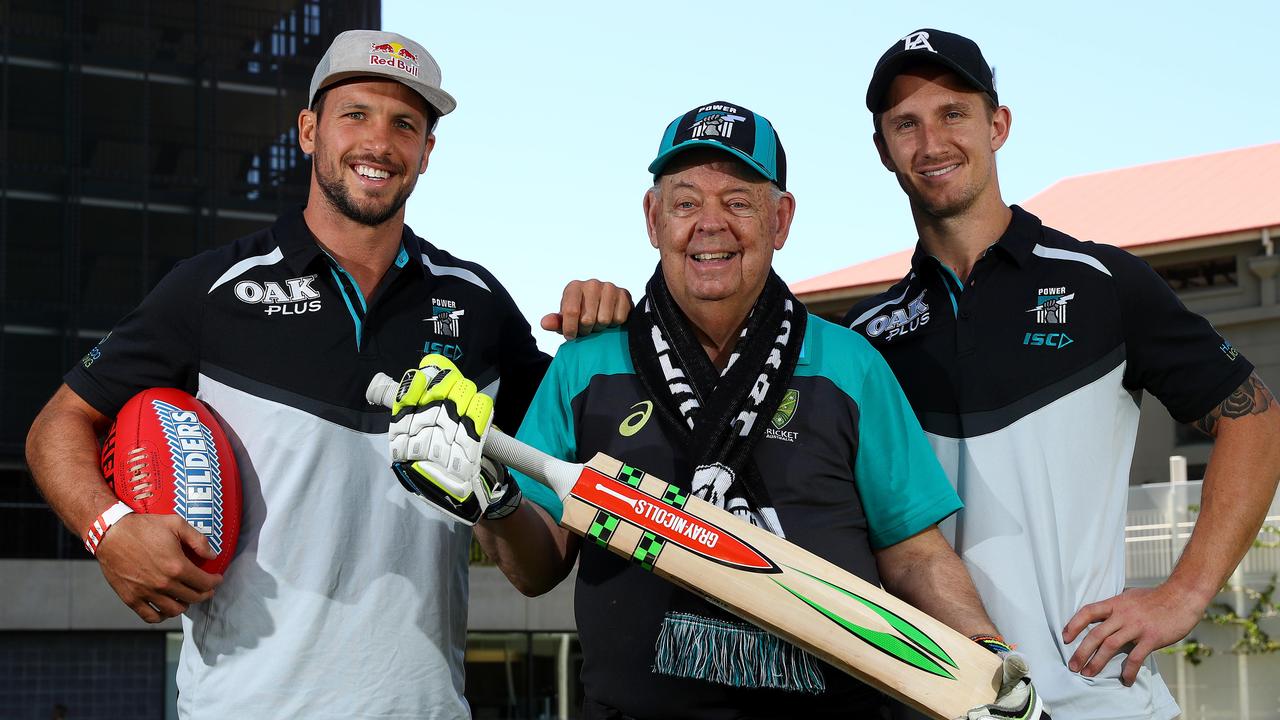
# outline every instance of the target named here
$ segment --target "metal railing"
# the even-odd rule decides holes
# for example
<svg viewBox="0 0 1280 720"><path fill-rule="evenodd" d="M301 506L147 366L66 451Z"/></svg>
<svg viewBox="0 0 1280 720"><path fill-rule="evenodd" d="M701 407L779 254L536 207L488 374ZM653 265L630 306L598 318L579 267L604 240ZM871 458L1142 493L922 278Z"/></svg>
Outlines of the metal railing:
<svg viewBox="0 0 1280 720"><path fill-rule="evenodd" d="M1171 460L1171 482L1130 487L1125 533L1126 585L1139 587L1156 585L1168 576L1186 544L1194 527L1201 499L1202 480L1185 481L1185 459L1174 456ZM1272 575L1280 574L1280 548L1255 547L1248 552L1240 566L1240 575L1246 586L1255 587L1266 584ZM1274 498L1264 524L1280 527L1280 501ZM1269 534L1260 539L1275 539Z"/></svg>

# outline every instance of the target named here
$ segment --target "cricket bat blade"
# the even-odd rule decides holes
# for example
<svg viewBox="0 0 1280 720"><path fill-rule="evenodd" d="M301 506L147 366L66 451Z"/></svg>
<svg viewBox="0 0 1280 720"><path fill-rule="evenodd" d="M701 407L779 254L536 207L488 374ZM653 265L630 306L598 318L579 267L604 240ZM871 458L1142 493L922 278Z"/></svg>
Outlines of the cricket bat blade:
<svg viewBox="0 0 1280 720"><path fill-rule="evenodd" d="M994 702L1002 679L1000 658L958 632L880 588L810 552L647 473L601 453L584 465L554 459L491 427L484 449L486 455L547 485L563 500L561 525L588 541L606 548L798 646L937 720L961 719L970 709ZM399 384L381 373L369 386L368 400L391 407Z"/></svg>

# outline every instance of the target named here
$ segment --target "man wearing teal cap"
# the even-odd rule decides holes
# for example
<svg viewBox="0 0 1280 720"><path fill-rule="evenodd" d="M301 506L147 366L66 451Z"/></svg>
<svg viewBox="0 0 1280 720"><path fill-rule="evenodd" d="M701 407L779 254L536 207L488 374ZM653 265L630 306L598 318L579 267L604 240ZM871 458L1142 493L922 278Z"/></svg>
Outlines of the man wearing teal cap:
<svg viewBox="0 0 1280 720"><path fill-rule="evenodd" d="M770 266L788 238L796 201L786 189L786 161L781 142L769 120L735 103L715 102L692 109L669 124L650 169L656 180L643 199L647 228L661 261L627 325L562 345L532 403L518 437L552 456L581 463L600 451L629 462L888 589L967 634L995 635L964 568L935 525L961 507L888 367L862 337L807 313ZM518 475L527 502L511 503L476 526L476 537L517 588L530 596L546 592L565 578L577 561L576 614L583 655L584 718L878 717L887 699L845 674L592 543L583 543L556 524L563 506L544 486ZM1012 676L1001 704L1032 718L1041 706L1028 680ZM974 717L991 716L994 708L981 708Z"/></svg>

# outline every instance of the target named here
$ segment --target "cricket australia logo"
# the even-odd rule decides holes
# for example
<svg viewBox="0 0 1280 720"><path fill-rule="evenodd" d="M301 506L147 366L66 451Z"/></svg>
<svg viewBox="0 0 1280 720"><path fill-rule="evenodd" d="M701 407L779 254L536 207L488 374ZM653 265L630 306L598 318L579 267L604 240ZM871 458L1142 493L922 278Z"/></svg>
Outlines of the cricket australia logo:
<svg viewBox="0 0 1280 720"><path fill-rule="evenodd" d="M452 337L459 337L460 331L460 318L465 314L465 310L457 309L455 301L433 298L432 316L425 319L432 322L434 331L437 335Z"/></svg>
<svg viewBox="0 0 1280 720"><path fill-rule="evenodd" d="M938 52L928 43L929 33L926 31L917 31L903 38L904 45L903 50L927 50L934 53Z"/></svg>
<svg viewBox="0 0 1280 720"><path fill-rule="evenodd" d="M799 432L783 430L793 419L798 406L799 394L796 389L788 389L785 394L777 409L770 418L770 427L766 427L766 437L787 442L795 442Z"/></svg>
<svg viewBox="0 0 1280 720"><path fill-rule="evenodd" d="M725 105L711 105L699 109L696 116L696 121L690 127L692 138L712 137L727 138L731 137L735 123L744 122L746 118L738 114L738 108Z"/></svg>
<svg viewBox="0 0 1280 720"><path fill-rule="evenodd" d="M1036 322L1040 324L1064 324L1067 320L1067 303L1074 298L1075 293L1067 293L1065 287L1039 288L1037 295L1036 305L1025 312L1036 312Z"/></svg>

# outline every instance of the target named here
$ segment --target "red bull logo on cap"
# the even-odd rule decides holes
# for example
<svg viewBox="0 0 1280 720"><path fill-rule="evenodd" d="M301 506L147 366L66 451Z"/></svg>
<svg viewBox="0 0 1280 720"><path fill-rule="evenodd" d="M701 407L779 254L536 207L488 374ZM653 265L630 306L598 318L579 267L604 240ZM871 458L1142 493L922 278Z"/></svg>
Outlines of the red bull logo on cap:
<svg viewBox="0 0 1280 720"><path fill-rule="evenodd" d="M418 59L417 55L399 43L393 42L386 43L372 43L370 53L369 64L396 68L416 78L419 76Z"/></svg>

